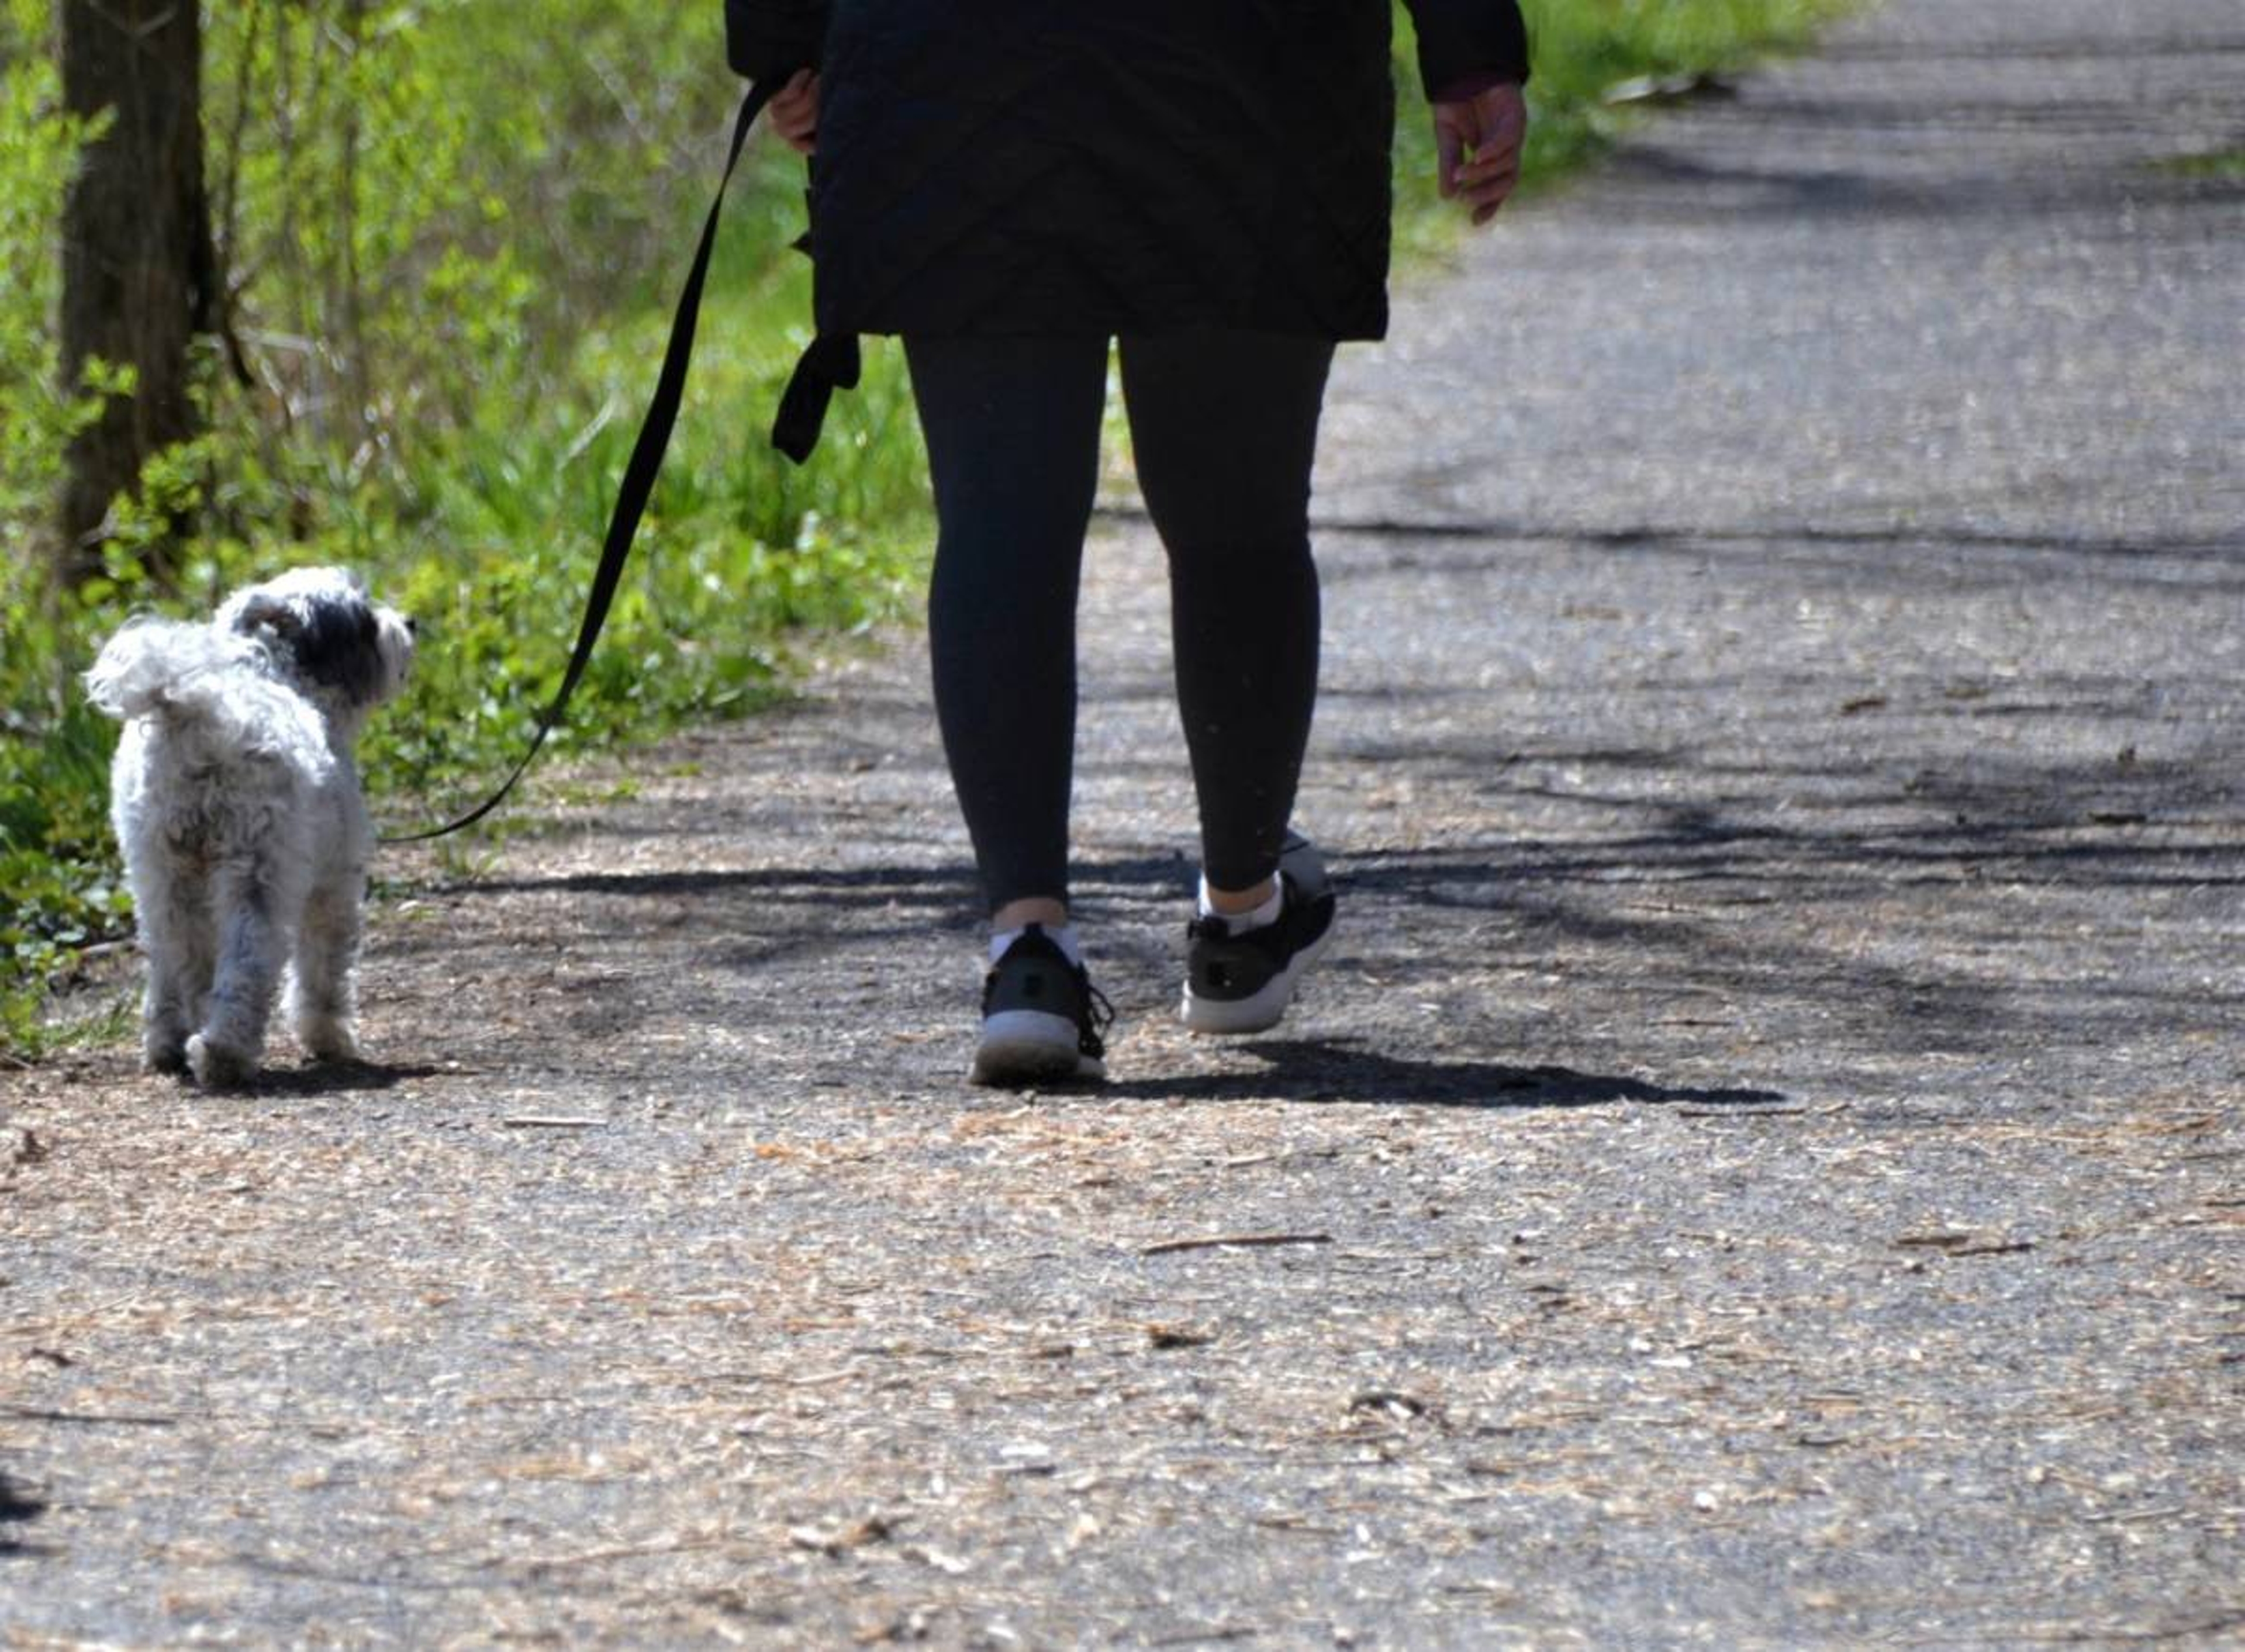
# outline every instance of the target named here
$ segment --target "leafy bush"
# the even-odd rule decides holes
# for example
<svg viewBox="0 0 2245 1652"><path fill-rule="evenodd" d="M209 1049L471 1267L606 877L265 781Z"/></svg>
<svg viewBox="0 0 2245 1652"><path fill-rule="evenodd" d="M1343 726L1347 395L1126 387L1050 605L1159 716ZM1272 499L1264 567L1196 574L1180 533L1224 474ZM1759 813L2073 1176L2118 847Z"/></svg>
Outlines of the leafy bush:
<svg viewBox="0 0 2245 1652"><path fill-rule="evenodd" d="M114 925L122 905L106 867L103 805L109 735L72 688L63 603L42 576L52 550L42 536L66 439L90 416L90 405L59 396L52 314L59 294L53 228L85 128L60 115L58 75L41 45L47 24L45 0L7 0L0 8L0 539L11 553L0 566L0 1052L21 1042L31 1025L31 1002L17 983L37 983L66 963L77 945Z"/></svg>

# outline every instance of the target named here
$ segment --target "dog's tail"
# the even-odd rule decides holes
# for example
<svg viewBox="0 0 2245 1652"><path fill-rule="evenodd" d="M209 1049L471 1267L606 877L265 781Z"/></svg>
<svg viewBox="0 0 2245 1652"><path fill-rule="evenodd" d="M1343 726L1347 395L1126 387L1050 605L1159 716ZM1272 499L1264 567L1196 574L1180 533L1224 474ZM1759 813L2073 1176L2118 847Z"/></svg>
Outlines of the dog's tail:
<svg viewBox="0 0 2245 1652"><path fill-rule="evenodd" d="M96 708L121 721L169 711L200 712L220 689L225 674L250 663L243 643L202 626L155 619L132 620L111 639L85 677L89 697Z"/></svg>
<svg viewBox="0 0 2245 1652"><path fill-rule="evenodd" d="M110 640L84 678L90 700L98 709L123 721L142 717L204 724L227 748L246 752L273 750L322 771L332 759L316 712L261 671L255 643L205 625L146 618L130 622Z"/></svg>

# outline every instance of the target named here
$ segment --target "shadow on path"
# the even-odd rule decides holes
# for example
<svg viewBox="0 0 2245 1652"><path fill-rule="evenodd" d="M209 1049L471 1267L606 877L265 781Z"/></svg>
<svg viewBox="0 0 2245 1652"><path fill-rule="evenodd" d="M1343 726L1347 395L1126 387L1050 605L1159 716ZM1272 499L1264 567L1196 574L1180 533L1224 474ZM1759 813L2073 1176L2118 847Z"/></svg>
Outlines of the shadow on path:
<svg viewBox="0 0 2245 1652"><path fill-rule="evenodd" d="M6 1528L11 1526L33 1520L44 1512L46 1504L37 1497L10 1482L4 1475L0 1475L0 1559L12 1555L30 1556L49 1552L42 1546L23 1541Z"/></svg>
<svg viewBox="0 0 2245 1652"><path fill-rule="evenodd" d="M2079 577L2087 577L2101 564L2118 564L2122 573L2172 582L2178 565L2223 576L2235 569L2234 544L2199 534L2057 533L1986 528L1966 520L1820 523L1808 518L1764 522L1598 522L1586 520L1319 514L1310 525L1319 538L1415 543L1412 565L1437 572L1498 566L1525 546L1570 545L1584 553L1683 557L1702 563L1733 554L1766 566L1773 549L1794 549L1848 571L1921 581L1929 572L1969 572L1959 551L2008 553L2016 558L2069 559ZM1104 521L1150 529L1152 520L1141 507L1109 504L1095 513ZM1319 573L1330 581L1367 572L1359 559L1324 565ZM1467 547L1436 563L1426 560L1432 548L1455 542ZM1918 559L1896 566L1890 559L1897 550L1920 553Z"/></svg>
<svg viewBox="0 0 2245 1652"><path fill-rule="evenodd" d="M438 1077L444 1069L431 1066L385 1064L360 1060L333 1062L309 1062L296 1067L269 1067L261 1071L251 1085L226 1092L227 1095L309 1097L392 1090L404 1083Z"/></svg>
<svg viewBox="0 0 2245 1652"><path fill-rule="evenodd" d="M1356 1039L1260 1040L1238 1046L1268 1065L1263 1072L1146 1079L1109 1084L1097 1093L1105 1097L1214 1100L1276 1096L1292 1100L1371 1105L1411 1104L1492 1108L1577 1107L1617 1103L1751 1107L1785 1102L1783 1093L1760 1089L1672 1087L1634 1078L1581 1073L1560 1066L1527 1067L1469 1060L1412 1060L1373 1050Z"/></svg>

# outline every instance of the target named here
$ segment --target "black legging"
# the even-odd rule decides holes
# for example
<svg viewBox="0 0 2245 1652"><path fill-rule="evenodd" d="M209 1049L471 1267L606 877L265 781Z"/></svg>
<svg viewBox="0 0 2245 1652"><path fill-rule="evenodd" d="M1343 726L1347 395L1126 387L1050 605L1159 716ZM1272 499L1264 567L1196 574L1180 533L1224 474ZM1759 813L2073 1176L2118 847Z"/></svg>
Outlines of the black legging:
<svg viewBox="0 0 2245 1652"><path fill-rule="evenodd" d="M992 910L1026 897L1068 897L1067 854L1075 703L1075 624L1082 549L1095 497L1108 349L1102 336L1055 338L907 338L907 357L930 460L940 531L928 607L936 705L950 768ZM1169 556L1178 697L1200 807L1204 871L1219 889L1251 889L1274 871L1295 795L1315 698L1320 606L1306 523L1317 424L1333 347L1322 340L1261 334L1207 332L1122 340L1122 375L1141 490Z"/></svg>

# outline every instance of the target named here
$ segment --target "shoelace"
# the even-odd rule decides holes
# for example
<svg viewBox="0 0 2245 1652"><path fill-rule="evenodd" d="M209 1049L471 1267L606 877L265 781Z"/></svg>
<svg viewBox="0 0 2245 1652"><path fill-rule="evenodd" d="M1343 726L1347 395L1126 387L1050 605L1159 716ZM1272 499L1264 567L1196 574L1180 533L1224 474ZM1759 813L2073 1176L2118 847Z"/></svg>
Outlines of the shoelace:
<svg viewBox="0 0 2245 1652"><path fill-rule="evenodd" d="M1104 1053L1103 1033L1116 1020L1116 1011L1108 999L1090 981L1087 970L1080 966L1075 971L1077 984L1082 994L1083 1012L1079 1022L1079 1049L1082 1053L1094 1059L1102 1058Z"/></svg>

